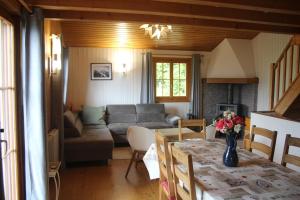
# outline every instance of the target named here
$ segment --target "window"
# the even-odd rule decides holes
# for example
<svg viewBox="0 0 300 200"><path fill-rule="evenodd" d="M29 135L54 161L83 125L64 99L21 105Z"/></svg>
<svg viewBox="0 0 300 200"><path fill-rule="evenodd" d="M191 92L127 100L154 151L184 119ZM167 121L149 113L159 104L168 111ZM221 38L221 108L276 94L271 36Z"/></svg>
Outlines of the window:
<svg viewBox="0 0 300 200"><path fill-rule="evenodd" d="M0 128L3 129L0 133L0 138L2 141L7 141L7 145L3 142L0 145L2 153L0 162L2 162L3 177L4 189L4 193L5 199L19 199L18 180L17 147L16 124L16 100L15 75L14 52L14 34L13 25L6 20L0 17Z"/></svg>
<svg viewBox="0 0 300 200"><path fill-rule="evenodd" d="M191 59L187 58L154 58L153 61L154 66L155 92L155 98L156 102L188 102L190 99L190 69Z"/></svg>

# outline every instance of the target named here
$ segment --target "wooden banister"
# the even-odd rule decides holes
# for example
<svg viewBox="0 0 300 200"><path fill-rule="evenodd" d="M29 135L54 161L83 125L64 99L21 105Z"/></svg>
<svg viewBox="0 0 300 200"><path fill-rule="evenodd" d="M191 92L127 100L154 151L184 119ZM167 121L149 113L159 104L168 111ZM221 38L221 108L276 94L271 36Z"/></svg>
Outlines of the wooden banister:
<svg viewBox="0 0 300 200"><path fill-rule="evenodd" d="M300 45L297 45L298 49L297 47L298 51L297 60L296 71L296 75L298 75L300 70Z"/></svg>
<svg viewBox="0 0 300 200"><path fill-rule="evenodd" d="M284 54L284 62L283 69L282 73L283 71L283 75L282 78L283 76L282 85L282 94L284 93L286 84L286 78L287 64L287 56L288 48L287 50ZM277 81L280 83L280 80Z"/></svg>
<svg viewBox="0 0 300 200"><path fill-rule="evenodd" d="M291 85L293 80L293 62L294 50L294 46L292 43L291 47L290 58L290 70L289 81L289 85Z"/></svg>
<svg viewBox="0 0 300 200"><path fill-rule="evenodd" d="M275 63L272 63L270 66L270 91L269 89L270 95L270 99L269 106L270 104L270 109L271 111L274 107L274 92L275 76Z"/></svg>
<svg viewBox="0 0 300 200"><path fill-rule="evenodd" d="M293 39L292 37L286 46L281 54L276 62L277 63L281 62L284 57L285 54L293 43Z"/></svg>
<svg viewBox="0 0 300 200"><path fill-rule="evenodd" d="M270 110L274 110L276 106L284 97L287 91L292 85L296 79L300 76L300 37L293 36L290 40L286 46L276 62L271 64L270 69L270 92L269 90L270 95L269 104ZM294 56L297 56L295 62L294 61ZM293 52L297 50L297 54Z"/></svg>
<svg viewBox="0 0 300 200"><path fill-rule="evenodd" d="M277 80L276 84L277 82L276 86L277 90L276 88L276 104L279 100L280 86L280 70L281 72L280 68L280 64L277 64L277 72L275 71L277 73L276 82Z"/></svg>

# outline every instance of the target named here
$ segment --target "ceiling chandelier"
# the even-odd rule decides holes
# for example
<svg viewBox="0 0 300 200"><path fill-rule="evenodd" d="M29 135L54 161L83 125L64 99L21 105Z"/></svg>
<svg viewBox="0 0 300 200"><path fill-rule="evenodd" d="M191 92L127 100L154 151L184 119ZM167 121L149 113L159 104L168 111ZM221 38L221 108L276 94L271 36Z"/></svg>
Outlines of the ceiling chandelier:
<svg viewBox="0 0 300 200"><path fill-rule="evenodd" d="M158 40L162 37L167 37L167 33L170 32L172 32L172 26L170 25L163 25L157 24L153 25L149 24L144 24L140 26L140 29L145 29L145 35L149 34L148 35L153 39L153 38L157 38Z"/></svg>

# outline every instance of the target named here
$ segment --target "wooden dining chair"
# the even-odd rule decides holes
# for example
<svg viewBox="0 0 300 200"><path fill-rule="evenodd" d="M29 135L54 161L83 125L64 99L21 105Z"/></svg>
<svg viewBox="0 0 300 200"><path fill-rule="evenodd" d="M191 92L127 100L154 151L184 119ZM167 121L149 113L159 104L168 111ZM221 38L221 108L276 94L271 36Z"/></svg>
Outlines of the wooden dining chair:
<svg viewBox="0 0 300 200"><path fill-rule="evenodd" d="M171 149L172 171L174 179L174 186L176 198L178 200L182 199L183 200L196 200L196 192L195 188L194 175L192 157L190 154L187 154L182 151L178 148L174 146L174 142L173 144L170 144L171 148ZM182 181L182 183L179 182Z"/></svg>
<svg viewBox="0 0 300 200"><path fill-rule="evenodd" d="M179 141L181 141L185 139L197 138L201 138L205 139L206 137L206 120L204 119L194 119L188 120L180 119L179 121L178 119L179 135ZM194 131L190 133L183 133L182 130L182 128L186 127L198 127L200 128L199 132Z"/></svg>
<svg viewBox="0 0 300 200"><path fill-rule="evenodd" d="M289 135L288 133L286 136L285 142L283 155L281 164L284 166L286 166L287 163L295 165L299 167L300 167L300 157L298 156L289 154L289 150L290 146L292 146L300 148L300 138L291 137L290 133Z"/></svg>
<svg viewBox="0 0 300 200"><path fill-rule="evenodd" d="M160 176L159 183L159 200L165 199L162 197L167 197L168 200L175 200L174 186L172 174L171 169L171 161L170 154L168 148L168 141L167 137L164 137L159 134L157 130L155 134L156 142L156 146L158 159L159 165Z"/></svg>
<svg viewBox="0 0 300 200"><path fill-rule="evenodd" d="M267 160L268 158L271 162L273 159L274 151L276 142L277 134L277 133L278 132L254 126L256 125L253 125L251 131L251 136L250 151L252 152L253 149L257 150L267 155ZM269 146L264 143L260 142L259 143L256 139L255 141L256 136L260 136L269 139L271 142Z"/></svg>
<svg viewBox="0 0 300 200"><path fill-rule="evenodd" d="M250 131L248 130L244 130L243 146L243 147L245 147L243 148L249 151L250 149L251 140Z"/></svg>

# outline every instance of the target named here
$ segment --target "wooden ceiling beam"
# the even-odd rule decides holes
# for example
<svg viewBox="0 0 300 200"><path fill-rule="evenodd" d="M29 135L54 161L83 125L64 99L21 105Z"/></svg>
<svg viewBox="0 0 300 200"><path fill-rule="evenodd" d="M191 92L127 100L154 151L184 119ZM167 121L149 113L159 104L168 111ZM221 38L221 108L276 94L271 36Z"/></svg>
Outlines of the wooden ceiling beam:
<svg viewBox="0 0 300 200"><path fill-rule="evenodd" d="M21 6L17 0L0 0L0 5L2 5L8 12L16 15L20 15L21 11Z"/></svg>
<svg viewBox="0 0 300 200"><path fill-rule="evenodd" d="M27 0L18 0L21 5L29 12L32 13L32 7L28 4Z"/></svg>
<svg viewBox="0 0 300 200"><path fill-rule="evenodd" d="M232 8L246 10L251 10L267 12L279 13L286 14L291 14L300 15L300 1L294 0L284 0L280 1L268 0L225 0L227 1L221 0L155 0L153 1L168 2L172 2L188 4L213 6L225 8Z"/></svg>
<svg viewBox="0 0 300 200"><path fill-rule="evenodd" d="M292 27L300 27L300 15L294 14L287 14L267 12L265 11L251 10L223 7L217 7L213 5L199 5L180 2L159 1L123 0L103 0L101 1L87 0L31 0L32 5L51 10L87 11L96 12L128 13L166 16L206 19L230 21L274 25L278 25ZM204 2L200 0L199 2Z"/></svg>
<svg viewBox="0 0 300 200"><path fill-rule="evenodd" d="M273 25L263 24L259 24L244 22L237 22L220 20L206 19L188 18L184 17L162 16L155 15L133 14L114 13L108 12L97 12L75 11L49 10L44 10L44 14L46 19L63 20L75 20L73 21L82 20L92 21L99 20L104 20L121 21L126 22L126 21L146 23L157 23L172 24L193 25L206 27L210 27L218 29L235 30L259 31L264 32L287 33L291 34L300 33L300 27L292 27Z"/></svg>

